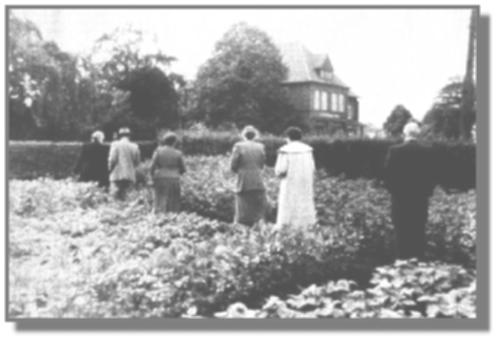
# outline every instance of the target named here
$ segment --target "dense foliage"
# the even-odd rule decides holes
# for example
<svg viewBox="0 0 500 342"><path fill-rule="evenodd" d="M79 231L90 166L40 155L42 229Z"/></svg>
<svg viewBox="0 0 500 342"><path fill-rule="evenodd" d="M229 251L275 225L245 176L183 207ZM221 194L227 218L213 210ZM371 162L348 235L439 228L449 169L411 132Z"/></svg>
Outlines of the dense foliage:
<svg viewBox="0 0 500 342"><path fill-rule="evenodd" d="M440 90L435 102L426 114L423 120L424 128L423 135L427 138L454 139L458 139L462 136L461 125L465 125L462 129L466 131L466 136L470 136L473 124L475 123L476 112L475 108L470 108L464 112L462 106L464 83L462 79L458 77L453 79ZM470 89L471 92L474 93L474 89Z"/></svg>
<svg viewBox="0 0 500 342"><path fill-rule="evenodd" d="M9 273L10 299L9 313L13 317L175 317L192 314L210 316L236 302L242 302L253 308L261 307L270 295L283 297L313 283L321 284L334 279L353 279L363 290L368 285L374 267L386 264L392 260L392 229L388 215L388 195L371 181L330 178L320 175L315 184L319 224L309 229L285 229L276 231L270 223L251 229L227 223L232 219L232 179L226 171L228 167L227 157L187 157L188 172L183 179L182 209L191 213L154 216L151 212L151 191L146 188L137 189L128 203L116 203L94 185L64 180L41 179L29 181L11 180L10 185ZM427 259L461 264L465 267L475 268L475 196L473 192L448 195L437 189L431 201ZM272 210L276 206L277 182L270 170L266 170L266 182ZM400 284L391 279L387 289ZM404 308L396 308L391 304L387 309L397 311ZM455 286L468 286L464 280ZM443 290L436 291L436 299Z"/></svg>
<svg viewBox="0 0 500 342"><path fill-rule="evenodd" d="M212 127L233 123L240 127L249 124L255 125L261 130L275 133L280 132L290 124L291 109L281 85L287 74L287 69L283 62L279 51L270 38L264 31L244 23L239 23L232 26L216 44L213 55L200 69L195 82L194 90L197 96L197 114L200 119Z"/></svg>
<svg viewBox="0 0 500 342"><path fill-rule="evenodd" d="M386 133L388 137L401 137L404 128L407 123L413 119L413 117L409 110L402 105L397 105L391 112L384 123L383 128Z"/></svg>
<svg viewBox="0 0 500 342"><path fill-rule="evenodd" d="M93 89L93 82L88 78L84 77L85 61L61 50L56 43L44 39L40 31L33 22L17 18L11 14L9 18L8 57L8 88L9 130L12 138L21 139L51 138L56 140L73 138L86 128L92 118L92 108L96 106Z"/></svg>
<svg viewBox="0 0 500 342"><path fill-rule="evenodd" d="M107 34L102 35L95 43L91 52L87 55L75 55L62 50L55 42L46 40L33 22L18 18L10 11L9 16L8 59L9 105L8 109L10 137L16 139L40 139L63 140L87 138L94 129L105 130L108 137L121 125L130 125L142 139L152 139L158 127L176 128L179 118L177 89L181 89L185 83L183 77L169 70L170 64L176 59L161 52L145 52L144 44L148 39L143 32L128 27L118 28Z"/></svg>
<svg viewBox="0 0 500 342"><path fill-rule="evenodd" d="M398 142L393 140L379 140L357 139L338 140L321 136L312 136L304 140L313 146L316 166L335 176L344 176L351 179L363 178L383 180L384 175L384 164L388 147ZM9 146L9 155L11 178L35 178L41 176L51 175L57 178L64 178L70 176L78 157L81 146L77 143L19 142L11 142ZM430 162L435 171L436 183L446 188L464 190L475 188L476 153L474 144L435 142L431 151ZM186 155L217 155L229 153L233 144L240 139L238 135L233 133L200 133L185 131L180 131L178 135L181 139L179 147ZM284 139L273 136L266 136L261 139L266 147L267 165L274 166L277 149L285 143ZM140 142L141 153L143 160L150 158L157 144L153 142Z"/></svg>
<svg viewBox="0 0 500 342"><path fill-rule="evenodd" d="M436 263L419 263L414 260L409 261L398 261L391 265L376 268L371 281L372 286L366 289L359 288L355 282L343 279L329 282L323 286L311 285L298 294L290 296L286 299L281 299L275 296L270 297L260 309L249 309L242 303L235 303L229 306L227 310L214 314L220 318L476 318L476 291L475 272L467 270L459 266ZM189 317L196 317L194 310Z"/></svg>

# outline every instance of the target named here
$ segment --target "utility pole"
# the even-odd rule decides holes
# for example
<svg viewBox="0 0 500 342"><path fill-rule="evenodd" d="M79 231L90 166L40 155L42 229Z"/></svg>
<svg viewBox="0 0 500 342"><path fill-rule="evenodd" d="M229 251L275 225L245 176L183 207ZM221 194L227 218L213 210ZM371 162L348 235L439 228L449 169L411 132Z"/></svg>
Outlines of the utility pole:
<svg viewBox="0 0 500 342"><path fill-rule="evenodd" d="M471 14L469 30L469 37L467 58L466 67L466 71L463 83L461 104L460 121L460 135L462 139L470 140L471 136L471 130L474 118L473 119L475 97L474 90L475 90L473 77L474 70L475 54L476 38L478 13L476 9L472 9Z"/></svg>

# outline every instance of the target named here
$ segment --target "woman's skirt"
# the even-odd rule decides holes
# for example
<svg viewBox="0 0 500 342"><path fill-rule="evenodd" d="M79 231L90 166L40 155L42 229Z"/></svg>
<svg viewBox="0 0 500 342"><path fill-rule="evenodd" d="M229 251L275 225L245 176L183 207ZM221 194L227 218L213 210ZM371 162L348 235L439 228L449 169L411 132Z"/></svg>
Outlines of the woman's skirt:
<svg viewBox="0 0 500 342"><path fill-rule="evenodd" d="M248 191L244 191L236 194L235 213L235 223L238 223L246 225L251 226L259 221L265 217L267 205L266 199L265 190L250 190Z"/></svg>
<svg viewBox="0 0 500 342"><path fill-rule="evenodd" d="M176 212L180 211L180 197L181 193L180 188L180 179L177 177L173 177L171 178L154 178L153 183L155 196L154 201L155 213Z"/></svg>

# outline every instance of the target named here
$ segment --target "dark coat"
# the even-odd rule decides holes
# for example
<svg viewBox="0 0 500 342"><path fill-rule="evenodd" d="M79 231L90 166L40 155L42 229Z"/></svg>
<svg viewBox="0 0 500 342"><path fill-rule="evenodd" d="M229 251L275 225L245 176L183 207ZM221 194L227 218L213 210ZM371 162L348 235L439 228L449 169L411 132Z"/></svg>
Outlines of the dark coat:
<svg viewBox="0 0 500 342"><path fill-rule="evenodd" d="M389 147L385 167L385 184L391 195L391 214L396 236L396 258L401 259L416 258L420 259L424 258L425 244L425 230L428 214L428 201L433 191L435 184L432 168L431 149L413 141Z"/></svg>
<svg viewBox="0 0 500 342"><path fill-rule="evenodd" d="M435 184L432 168L431 152L430 148L412 140L411 141L396 145L390 147L386 158L385 167L385 184L390 193L397 196L407 196L428 197L432 194Z"/></svg>
<svg viewBox="0 0 500 342"><path fill-rule="evenodd" d="M74 170L76 174L78 174L80 181L87 182L91 181L98 182L99 186L109 186L107 163L108 154L109 148L105 145L94 142L84 144L79 158Z"/></svg>

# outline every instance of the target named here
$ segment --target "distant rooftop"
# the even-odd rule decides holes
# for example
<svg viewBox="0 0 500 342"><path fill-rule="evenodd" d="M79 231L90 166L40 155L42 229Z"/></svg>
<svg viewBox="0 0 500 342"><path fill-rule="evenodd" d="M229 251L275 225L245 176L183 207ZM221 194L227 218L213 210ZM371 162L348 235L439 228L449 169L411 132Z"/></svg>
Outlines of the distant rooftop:
<svg viewBox="0 0 500 342"><path fill-rule="evenodd" d="M330 60L327 54L312 54L304 45L299 42L293 42L279 45L278 46L283 57L283 61L289 70L288 78L284 83L310 82L314 82L327 84L331 84L346 88L349 88L335 73ZM328 80L319 77L315 70L315 69L321 68L332 72L333 75L332 79Z"/></svg>

